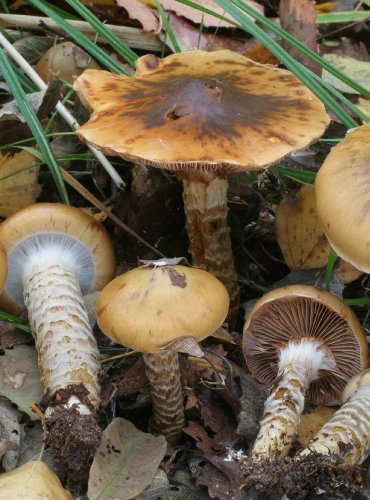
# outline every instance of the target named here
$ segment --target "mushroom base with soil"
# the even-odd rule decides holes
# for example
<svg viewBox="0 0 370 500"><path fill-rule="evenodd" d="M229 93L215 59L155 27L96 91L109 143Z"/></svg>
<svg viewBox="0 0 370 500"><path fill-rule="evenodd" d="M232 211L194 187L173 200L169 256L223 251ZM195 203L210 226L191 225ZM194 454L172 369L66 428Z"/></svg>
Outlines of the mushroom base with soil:
<svg viewBox="0 0 370 500"><path fill-rule="evenodd" d="M312 381L316 380L319 370L334 370L336 365L333 357L329 350L318 340L307 338L297 342L291 341L286 348L282 349L280 353L278 371L275 383L270 395L265 404L264 413L259 432L253 446L252 453L256 458L274 460L285 457L289 450L297 431L304 405L305 394Z"/></svg>

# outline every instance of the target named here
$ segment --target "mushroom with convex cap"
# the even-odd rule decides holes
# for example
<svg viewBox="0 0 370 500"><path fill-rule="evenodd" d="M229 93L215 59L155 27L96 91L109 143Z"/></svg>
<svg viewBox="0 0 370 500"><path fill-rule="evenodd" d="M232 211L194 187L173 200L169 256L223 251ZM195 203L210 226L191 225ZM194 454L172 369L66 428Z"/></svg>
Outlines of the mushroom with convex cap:
<svg viewBox="0 0 370 500"><path fill-rule="evenodd" d="M129 271L110 282L102 291L97 303L97 322L103 332L114 341L135 350L143 352L146 374L149 382L153 409L150 429L155 433L164 434L168 441L175 443L181 436L181 431L184 424L184 406L177 351L189 352L189 347L199 349L196 343L215 332L222 324L228 312L229 298L225 287L220 281L206 271L176 264L172 265L163 260L153 262Z"/></svg>
<svg viewBox="0 0 370 500"><path fill-rule="evenodd" d="M322 428L310 442L304 450L298 456L298 460L312 453L318 453L326 455L331 454L339 455L347 463L354 465L363 463L370 453L370 368L356 375L349 381L344 389L342 397L343 406L337 410L333 416Z"/></svg>
<svg viewBox="0 0 370 500"><path fill-rule="evenodd" d="M77 470L86 466L99 443L100 430L95 418L100 398L98 376L100 368L99 353L83 302L82 295L100 289L113 278L115 270L115 257L112 243L104 227L91 216L76 208L60 204L38 203L24 208L13 214L0 224L0 239L8 255L8 277L0 299L0 305L14 313L19 313L26 307L37 350L42 388L45 394L42 404L46 408L46 420L48 428L48 442L60 458Z"/></svg>
<svg viewBox="0 0 370 500"><path fill-rule="evenodd" d="M256 458L273 460L284 457L288 452L297 430L305 399L311 403L329 405L338 404L344 387L348 380L368 366L368 347L365 334L356 316L351 309L338 298L330 293L306 285L291 285L271 291L258 300L245 323L243 337L243 350L248 368L258 381L272 387L271 393L266 402L260 429L252 449L253 454Z"/></svg>
<svg viewBox="0 0 370 500"><path fill-rule="evenodd" d="M323 104L290 72L257 63L241 55L228 50L208 52L196 49L160 59L150 54L136 60L136 74L132 77L101 71L88 70L75 81L74 86L83 102L94 111L90 121L78 129L77 134L82 140L108 154L115 154L134 162L176 171L182 181L188 233L193 264L212 273L224 283L230 295L230 315L234 320L238 310L239 290L232 252L227 217L227 172L235 171L261 170L290 153L306 146L322 135L329 122Z"/></svg>
<svg viewBox="0 0 370 500"><path fill-rule="evenodd" d="M315 180L317 211L318 215L323 225L325 233L332 247L338 255L365 273L370 273L370 197L368 188L370 159L370 122L351 132L338 144L333 148L320 168Z"/></svg>

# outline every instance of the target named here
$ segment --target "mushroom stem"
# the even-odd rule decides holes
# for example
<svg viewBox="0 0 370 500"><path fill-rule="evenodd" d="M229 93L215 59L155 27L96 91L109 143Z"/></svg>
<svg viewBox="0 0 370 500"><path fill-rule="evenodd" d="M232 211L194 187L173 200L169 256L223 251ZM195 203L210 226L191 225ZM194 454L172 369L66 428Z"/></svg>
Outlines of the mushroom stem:
<svg viewBox="0 0 370 500"><path fill-rule="evenodd" d="M286 456L296 433L300 420L300 416L303 410L305 393L310 385L317 377L319 371L323 369L333 369L335 365L334 359L327 349L325 349L321 343L314 339L304 339L299 342L290 342L287 347L280 351L278 371L275 384L269 397L266 401L260 429L252 449L253 455L260 459L276 460Z"/></svg>
<svg viewBox="0 0 370 500"><path fill-rule="evenodd" d="M78 279L74 271L59 264L50 263L46 265L35 266L23 277L24 297L38 353L43 391L53 396L61 390L66 390L69 396L66 400L67 406L69 398L80 394L79 389L82 384L89 392L85 395L87 404L76 404L76 398L72 399L74 406L81 414L91 413L88 407L96 410L99 403L99 394L98 373L100 368L99 361L99 353L95 339L88 321L87 313L84 307ZM75 392L72 387L77 387Z"/></svg>
<svg viewBox="0 0 370 500"><path fill-rule="evenodd" d="M183 184L183 194L185 210L187 221L187 230L190 244L189 251L192 256L193 264L209 272L215 276L225 285L230 297L230 306L228 319L230 323L235 322L239 307L239 288L237 274L235 269L230 236L230 230L227 223L228 210L227 205L227 193L228 183L226 178L207 172L192 174L180 171L179 175Z"/></svg>
<svg viewBox="0 0 370 500"><path fill-rule="evenodd" d="M319 432L303 451L298 456L299 459L311 453L320 453L325 455L334 454L340 455L345 462L353 465L360 464L365 461L370 452L370 392L369 384L360 390L347 401L322 428Z"/></svg>
<svg viewBox="0 0 370 500"><path fill-rule="evenodd" d="M177 352L173 350L164 350L159 352L143 354L146 374L150 385L150 390L153 408L153 413L150 428L155 433L162 434L166 437L167 441L173 444L177 442L181 437L185 420L181 378Z"/></svg>

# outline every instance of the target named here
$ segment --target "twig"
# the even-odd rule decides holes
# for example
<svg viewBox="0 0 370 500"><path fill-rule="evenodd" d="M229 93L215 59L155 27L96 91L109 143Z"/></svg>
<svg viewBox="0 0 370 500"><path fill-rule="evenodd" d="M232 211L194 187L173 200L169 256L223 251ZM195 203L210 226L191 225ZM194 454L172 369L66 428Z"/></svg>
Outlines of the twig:
<svg viewBox="0 0 370 500"><path fill-rule="evenodd" d="M45 90L48 86L40 77L30 65L13 46L1 32L0 35L0 45L4 47L9 54L40 90ZM92 146L88 145L89 148L110 176L115 184L121 189L126 185L123 180L111 164L103 154ZM76 130L80 126L73 116L61 102L57 102L56 108L59 113L73 130Z"/></svg>
<svg viewBox="0 0 370 500"><path fill-rule="evenodd" d="M106 24L106 28L116 35L130 47L143 50L147 52L154 51L160 52L164 44L152 33L146 32L140 29L116 25ZM63 29L51 19L47 17L7 14L0 13L0 26L5 27L16 26L16 27L30 30L41 29L40 22L44 22L57 33L64 34ZM90 38L95 40L97 34L95 29L90 26L88 22L80 21L68 20L69 23ZM99 37L96 39L100 42L106 42L103 38Z"/></svg>

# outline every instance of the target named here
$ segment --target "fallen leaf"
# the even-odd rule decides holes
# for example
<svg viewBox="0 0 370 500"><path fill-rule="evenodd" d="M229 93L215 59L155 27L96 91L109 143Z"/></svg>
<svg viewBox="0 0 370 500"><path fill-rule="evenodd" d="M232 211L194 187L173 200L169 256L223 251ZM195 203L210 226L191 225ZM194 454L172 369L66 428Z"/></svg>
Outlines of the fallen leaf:
<svg viewBox="0 0 370 500"><path fill-rule="evenodd" d="M29 342L30 338L30 334L24 331L19 330L17 327L10 323L0 320L0 350L2 350L13 347L16 345L23 344Z"/></svg>
<svg viewBox="0 0 370 500"><path fill-rule="evenodd" d="M161 0L161 5L165 10L169 10L176 13L177 15L182 16L197 24L201 24L206 27L233 27L233 25L226 21L223 21L209 14L204 13L194 8L180 3L175 0ZM197 0L197 4L225 17L225 18L235 20L212 0ZM252 7L260 13L264 12L263 6L252 0L244 0L244 3Z"/></svg>
<svg viewBox="0 0 370 500"><path fill-rule="evenodd" d="M19 408L19 410L24 412L33 420L37 420L38 416L31 409L32 404L41 400L43 396L40 386L40 380L36 350L32 346L20 345L11 350L5 350L4 354L0 357L0 395L7 398Z"/></svg>
<svg viewBox="0 0 370 500"><path fill-rule="evenodd" d="M159 465L165 454L167 446L164 436L154 436L148 433L144 433L139 430L130 422L122 418L115 418L103 432L101 442L96 452L90 472L88 484L88 496L90 500L102 499L128 500L140 494L153 480Z"/></svg>
<svg viewBox="0 0 370 500"><path fill-rule="evenodd" d="M326 61L352 79L366 88L370 88L370 62L361 61L354 58L335 54L326 54L323 56ZM322 78L325 82L329 83L342 92L354 94L358 94L358 92L347 85L325 70L323 70Z"/></svg>
<svg viewBox="0 0 370 500"><path fill-rule="evenodd" d="M151 31L158 32L160 28L160 21L159 19L152 9L141 3L137 0L117 0L117 4L122 7L126 10L130 18L139 21L144 31Z"/></svg>
<svg viewBox="0 0 370 500"><path fill-rule="evenodd" d="M17 101L13 100L2 106L0 113L0 121L5 121L12 120L19 121L26 124L26 120L18 106ZM42 104L46 94L46 89L40 91L27 94L27 99L34 111L38 112Z"/></svg>
<svg viewBox="0 0 370 500"><path fill-rule="evenodd" d="M240 411L238 417L238 426L235 433L244 437L248 443L252 443L257 435L264 408L264 403L268 396L269 392L266 386L257 382L250 374L240 374L240 381L242 392L240 399Z"/></svg>
<svg viewBox="0 0 370 500"><path fill-rule="evenodd" d="M41 186L37 183L38 173L38 169L36 166L38 161L36 157L26 151L22 151L13 155L9 154L2 155L0 152L0 216L7 217L21 208L35 201L41 191Z"/></svg>
<svg viewBox="0 0 370 500"><path fill-rule="evenodd" d="M20 443L21 433L19 422L21 415L19 411L13 407L7 399L0 399L0 461L5 471L12 470L17 466L18 458L18 451Z"/></svg>

